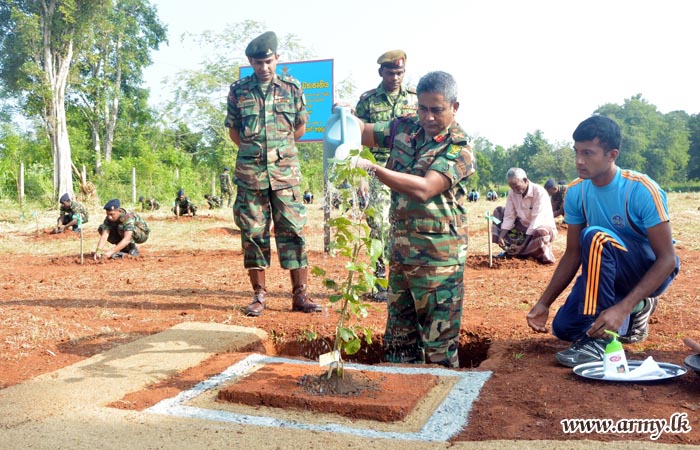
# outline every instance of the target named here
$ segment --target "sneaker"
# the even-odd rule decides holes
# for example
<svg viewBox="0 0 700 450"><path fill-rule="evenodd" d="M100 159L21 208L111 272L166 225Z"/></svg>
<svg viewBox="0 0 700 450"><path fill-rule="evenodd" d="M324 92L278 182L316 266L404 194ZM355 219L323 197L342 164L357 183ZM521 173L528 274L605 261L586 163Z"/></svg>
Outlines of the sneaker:
<svg viewBox="0 0 700 450"><path fill-rule="evenodd" d="M368 299L373 302L382 303L386 303L388 299L388 290L384 288L380 287L376 287L377 291L367 296Z"/></svg>
<svg viewBox="0 0 700 450"><path fill-rule="evenodd" d="M639 312L630 314L630 319L627 333L623 336L619 336L619 341L625 344L640 342L647 338L648 334L648 324L650 316L655 310L658 304L658 297L649 297L644 299L644 307Z"/></svg>
<svg viewBox="0 0 700 450"><path fill-rule="evenodd" d="M555 358L561 364L567 367L574 367L581 364L599 361L603 361L605 352L605 348L609 341L604 339L594 339L587 336L575 342L566 350L556 353Z"/></svg>
<svg viewBox="0 0 700 450"><path fill-rule="evenodd" d="M117 252L111 255L110 259L122 259L125 257L125 253L123 252Z"/></svg>
<svg viewBox="0 0 700 450"><path fill-rule="evenodd" d="M128 248L128 252L129 256L134 257L140 256L139 255L139 251L136 245L131 244Z"/></svg>
<svg viewBox="0 0 700 450"><path fill-rule="evenodd" d="M505 252L502 252L493 256L494 259L505 259L509 257L508 253L504 251Z"/></svg>

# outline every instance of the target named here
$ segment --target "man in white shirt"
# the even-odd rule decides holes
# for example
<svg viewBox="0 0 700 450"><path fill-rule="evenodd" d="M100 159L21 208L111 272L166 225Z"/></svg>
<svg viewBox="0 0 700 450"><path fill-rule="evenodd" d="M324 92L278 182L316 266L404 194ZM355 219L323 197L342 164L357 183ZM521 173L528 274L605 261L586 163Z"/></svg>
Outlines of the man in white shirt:
<svg viewBox="0 0 700 450"><path fill-rule="evenodd" d="M498 257L514 256L524 258L532 258L543 264L550 264L556 261L552 251L552 243L557 234L556 226L549 196L547 192L543 187L528 180L527 176L524 170L520 168L511 168L507 173L507 181L511 189L508 193L505 207L497 207L493 213L494 217L501 220L500 224L494 226L492 240L505 250Z"/></svg>

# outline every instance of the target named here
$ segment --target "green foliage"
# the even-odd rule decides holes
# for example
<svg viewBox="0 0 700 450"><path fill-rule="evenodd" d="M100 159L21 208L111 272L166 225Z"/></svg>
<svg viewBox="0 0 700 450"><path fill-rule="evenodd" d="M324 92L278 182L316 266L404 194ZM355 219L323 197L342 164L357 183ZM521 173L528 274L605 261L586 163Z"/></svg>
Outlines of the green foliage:
<svg viewBox="0 0 700 450"><path fill-rule="evenodd" d="M370 229L366 222L364 214L372 215L379 214L370 207L363 211L359 207L359 202L355 195L356 189L340 189L343 194L340 209L350 213L348 217L340 216L330 220L329 225L334 232L330 248L332 254L339 254L349 259L346 265L347 274L345 280L337 281L329 278L324 280L324 286L337 292L329 297L330 302L338 305L338 320L333 351L338 352L339 358L338 363L330 366L328 373L329 378L335 369L341 377L343 373L343 354L350 355L357 353L361 348L363 336L366 344L371 344L372 330L359 324L351 324L353 318L360 320L367 317L369 305L363 301L363 296L371 292L376 282L386 287L386 279L376 279L373 268L383 251L381 241L370 237ZM329 182L359 187L362 181L367 182L368 174L362 169L350 167L349 160L332 160L329 172ZM358 155L374 162L374 158L368 148L361 150L351 150L350 157ZM325 276L326 271L315 266L312 271L313 275ZM369 261L363 260L363 256L368 257Z"/></svg>

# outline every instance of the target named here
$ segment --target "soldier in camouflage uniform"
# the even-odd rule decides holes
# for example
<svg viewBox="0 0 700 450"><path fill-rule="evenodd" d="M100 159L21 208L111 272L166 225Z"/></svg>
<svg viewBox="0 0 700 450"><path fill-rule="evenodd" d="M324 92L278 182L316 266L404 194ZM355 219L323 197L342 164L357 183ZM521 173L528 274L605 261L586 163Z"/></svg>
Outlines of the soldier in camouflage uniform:
<svg viewBox="0 0 700 450"><path fill-rule="evenodd" d="M225 167L223 173L219 175L220 182L221 196L222 206L225 199L227 202L227 207L231 207L232 203L233 184L232 184L228 167Z"/></svg>
<svg viewBox="0 0 700 450"><path fill-rule="evenodd" d="M209 209L220 208L222 207L222 200L217 196L213 196L209 194L205 194L204 197L208 203Z"/></svg>
<svg viewBox="0 0 700 450"><path fill-rule="evenodd" d="M154 198L145 198L144 196L140 196L139 198L139 202L141 205L142 212L147 210L150 211L159 210L160 206L159 202Z"/></svg>
<svg viewBox="0 0 700 450"><path fill-rule="evenodd" d="M117 199L113 199L105 204L106 217L104 221L98 228L98 232L100 236L94 257L94 259L106 258L111 259L121 258L127 255L134 257L139 255L139 251L136 245L146 242L150 234L150 230L147 224L141 217L134 213L131 213L120 207L120 201ZM103 250L107 242L115 245L112 249L105 251Z"/></svg>
<svg viewBox="0 0 700 450"><path fill-rule="evenodd" d="M230 88L225 124L234 143L239 147L234 174L237 190L234 206L234 219L241 232L242 246L244 250L244 266L248 271L254 293L252 303L245 308L246 315L259 316L265 309L265 270L270 264L270 229L273 221L279 261L282 268L290 270L292 286L292 310L308 313L321 311L322 307L307 297L307 259L303 229L307 219L306 210L300 188L301 174L296 141L304 134L308 118L303 91L299 82L293 78L275 73L278 59L276 34L267 32L251 41L244 51L255 73L233 83Z"/></svg>
<svg viewBox="0 0 700 450"><path fill-rule="evenodd" d="M191 214L194 218L196 216L197 206L192 202L189 199L185 194L183 189L180 189L177 194L175 201L175 205L172 209L172 212L177 215L182 216Z"/></svg>
<svg viewBox="0 0 700 450"><path fill-rule="evenodd" d="M59 200L61 216L57 219L57 226L53 232L55 234L62 233L65 228L71 229L75 232L79 232L81 231L78 225L78 218L80 218L82 224L88 222L89 216L87 209L81 204L75 201L71 201L68 193L64 193Z"/></svg>
<svg viewBox="0 0 700 450"><path fill-rule="evenodd" d="M373 123L391 120L409 114L415 114L417 107L417 97L415 91L402 85L405 72L406 53L401 50L394 50L382 54L376 62L380 65L378 72L382 80L378 87L362 94L355 108L355 115L366 123ZM384 255L376 262L375 276L382 278L386 276L385 265L389 258L388 233L389 229L388 216L390 205L390 189L373 177L369 184L369 206L373 206L378 214L374 217L367 216L367 221L371 231L371 237L382 241L385 250ZM389 150L380 148L372 148L371 150L378 164L385 165L389 155ZM387 290L381 286L375 285L376 293L372 296L373 300L383 302L387 301Z"/></svg>
<svg viewBox="0 0 700 450"><path fill-rule="evenodd" d="M564 217L564 202L567 189L566 184L557 184L553 178L549 178L545 184L544 187L550 196L553 213L553 217L555 218L560 216Z"/></svg>
<svg viewBox="0 0 700 450"><path fill-rule="evenodd" d="M475 158L465 132L455 121L455 114L459 106L456 81L446 72L431 72L420 79L417 88L419 115L402 117L391 121L363 125L362 141L364 145L391 149L386 167L355 157L353 163L374 175L391 189L389 298L387 304L388 316L384 340L386 361L398 363L427 363L458 367L458 349L464 291L463 282L468 240L467 229L467 178L474 173Z"/></svg>

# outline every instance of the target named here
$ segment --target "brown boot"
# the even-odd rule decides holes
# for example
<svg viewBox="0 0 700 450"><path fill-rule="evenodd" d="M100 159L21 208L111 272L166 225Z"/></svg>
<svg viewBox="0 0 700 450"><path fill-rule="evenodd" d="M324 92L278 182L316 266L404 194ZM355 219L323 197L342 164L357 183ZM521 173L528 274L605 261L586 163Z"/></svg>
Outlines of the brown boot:
<svg viewBox="0 0 700 450"><path fill-rule="evenodd" d="M322 311L322 306L313 302L308 298L306 293L307 279L307 267L295 269L290 271L293 288L293 298L292 311L301 311L305 313L319 312Z"/></svg>
<svg viewBox="0 0 700 450"><path fill-rule="evenodd" d="M252 316L256 317L261 315L265 308L265 297L266 293L265 284L265 271L260 269L250 269L248 272L249 276L254 292L253 301L246 307L245 312L246 316Z"/></svg>

